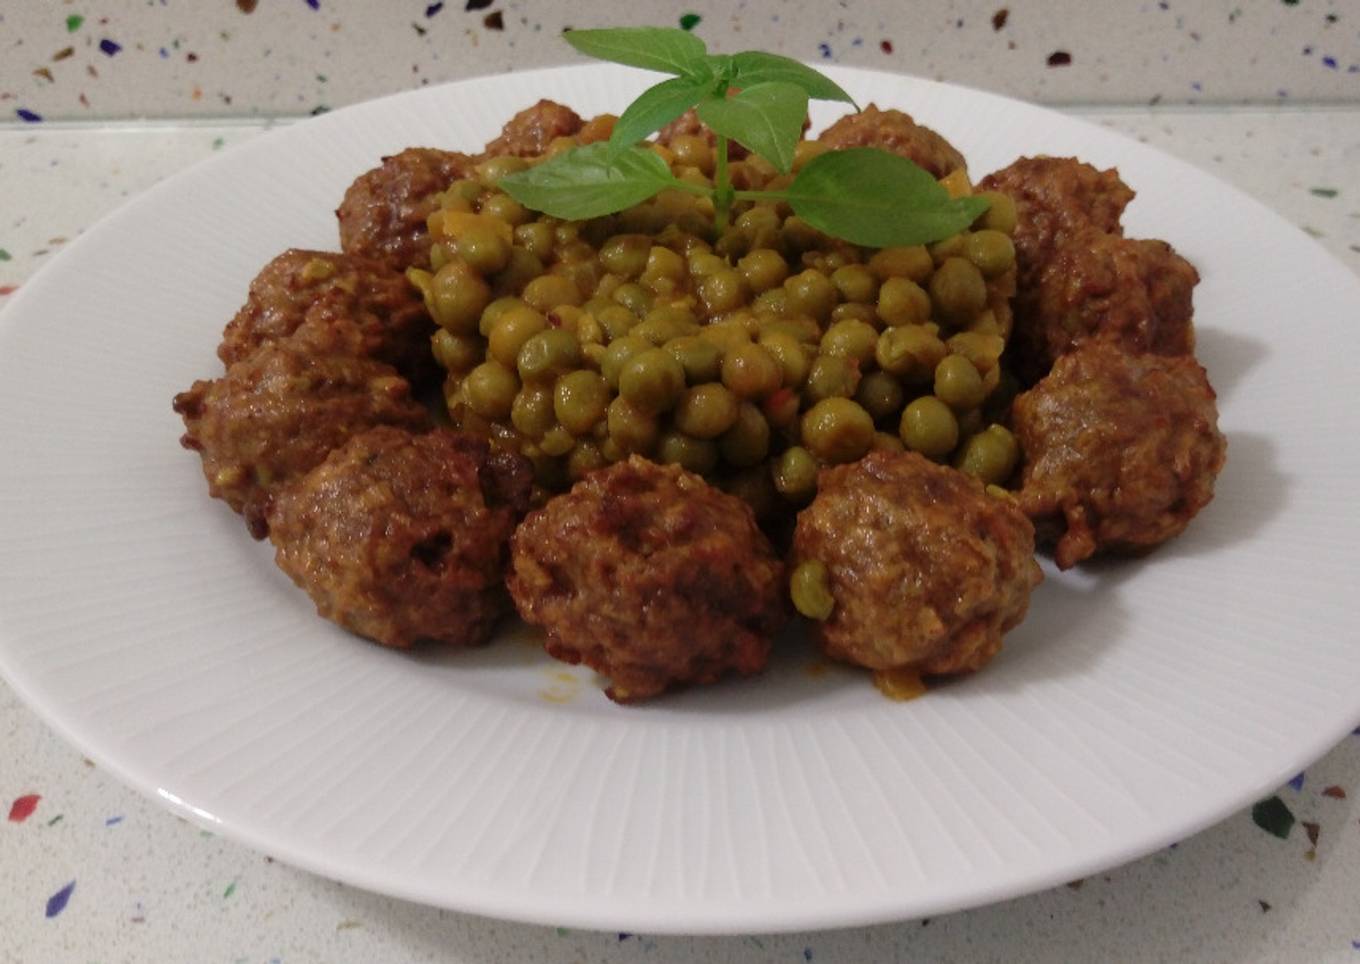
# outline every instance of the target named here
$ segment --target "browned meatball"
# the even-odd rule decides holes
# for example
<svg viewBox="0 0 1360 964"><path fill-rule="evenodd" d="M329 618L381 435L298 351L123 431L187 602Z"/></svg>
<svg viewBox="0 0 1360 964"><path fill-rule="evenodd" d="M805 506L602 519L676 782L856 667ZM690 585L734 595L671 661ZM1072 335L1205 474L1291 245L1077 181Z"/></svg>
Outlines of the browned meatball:
<svg viewBox="0 0 1360 964"><path fill-rule="evenodd" d="M419 435L383 425L353 437L275 498L269 513L269 536L276 548L276 564L315 601L318 614L358 634L388 646L405 648L425 639L455 646L473 645L485 641L498 618L510 609L503 582L511 533L527 506L531 470L523 456L494 449L483 439L442 429Z"/></svg>
<svg viewBox="0 0 1360 964"><path fill-rule="evenodd" d="M1226 441L1218 429L1215 394L1202 367L1190 356L1132 355L1109 343L1092 340L1057 361L1048 377L1013 401L1014 428L1024 456L1019 504L1043 531L1060 533L1054 558L1064 570L1101 550L1143 551L1179 534L1212 497L1214 481L1225 461Z"/></svg>
<svg viewBox="0 0 1360 964"><path fill-rule="evenodd" d="M410 385L392 367L375 361L344 355L319 355L287 338L262 347L250 357L231 366L224 376L212 381L199 381L174 399L174 410L183 416L187 430L181 440L184 447L200 453L210 493L243 514L254 537L262 539L268 530L267 513L271 500L281 487L317 466L331 450L359 432L384 423L422 431L428 424L428 412L411 398Z"/></svg>
<svg viewBox="0 0 1360 964"><path fill-rule="evenodd" d="M966 163L962 154L934 130L917 124L910 116L896 109L882 110L871 104L859 112L845 115L821 133L818 139L835 149L870 147L882 149L911 160L938 179L956 170L966 171Z"/></svg>
<svg viewBox="0 0 1360 964"><path fill-rule="evenodd" d="M503 126L501 135L487 144L485 150L486 156L515 155L529 157L543 154L555 138L573 136L583 127L583 120L568 107L546 99L541 99L536 104L517 113Z"/></svg>
<svg viewBox="0 0 1360 964"><path fill-rule="evenodd" d="M1090 229L1075 233L1052 257L1029 289L1021 288L1015 306L1015 351L1022 373L1032 380L1044 374L1055 360L1082 341L1092 338L1115 342L1127 351L1174 355L1193 352L1192 295L1199 278L1196 269L1164 241L1131 239Z"/></svg>
<svg viewBox="0 0 1360 964"><path fill-rule="evenodd" d="M291 248L271 261L252 281L247 302L227 325L217 353L227 367L247 357L265 343L292 336L309 318L308 329L330 329L335 318L353 322L358 339L355 347L359 353L393 365L407 377L420 381L434 374L429 339L435 327L417 291L402 274L377 261L358 256ZM320 333L307 332L303 340L315 340Z"/></svg>
<svg viewBox="0 0 1360 964"><path fill-rule="evenodd" d="M914 453L877 451L856 462L822 471L815 500L799 514L794 536L793 564L815 560L826 566L834 607L828 619L816 623L817 635L828 656L876 670L909 669L932 675L977 671L1001 649L1003 634L1020 623L1027 611L1030 594L1043 578L1034 557L1034 528L1010 499L989 495L977 480Z"/></svg>
<svg viewBox="0 0 1360 964"><path fill-rule="evenodd" d="M1109 234L1122 234L1121 215L1134 194L1113 169L1102 171L1073 157L1021 157L1010 165L984 177L978 185L979 190L1004 192L1014 200L1017 211L1017 226L1013 237L1022 285L1028 285L1030 278L1047 264L1054 254L1074 234L1091 227Z"/></svg>
<svg viewBox="0 0 1360 964"><path fill-rule="evenodd" d="M527 518L513 537L509 588L522 618L546 629L548 654L571 663L583 662L613 680L606 694L619 703L650 698L675 685L713 682L726 673L753 674L765 667L773 635L786 620L782 567L744 502L713 488L693 473L634 457L592 474Z"/></svg>
<svg viewBox="0 0 1360 964"><path fill-rule="evenodd" d="M398 269L429 266L430 242L426 220L438 206L436 196L456 180L468 176L476 159L464 154L428 148L413 147L383 159L381 166L363 174L349 187L337 211L341 247L346 253L381 260Z"/></svg>

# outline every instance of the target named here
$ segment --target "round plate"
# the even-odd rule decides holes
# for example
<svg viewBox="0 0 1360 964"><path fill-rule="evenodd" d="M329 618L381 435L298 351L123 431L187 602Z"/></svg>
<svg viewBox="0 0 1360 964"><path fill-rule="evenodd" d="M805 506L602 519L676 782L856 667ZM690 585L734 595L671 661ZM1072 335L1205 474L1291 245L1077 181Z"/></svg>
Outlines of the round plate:
<svg viewBox="0 0 1360 964"><path fill-rule="evenodd" d="M172 394L220 371L213 349L257 269L286 246L336 247L333 210L349 182L383 156L415 143L476 150L512 112L546 95L588 114L619 109L655 76L610 66L529 72L409 92L277 131L169 179L89 232L19 291L0 323L0 668L22 697L81 751L180 814L287 862L367 888L456 909L529 921L626 930L716 933L851 925L959 909L1055 884L1128 860L1194 832L1280 784L1360 721L1356 575L1360 571L1357 370L1346 350L1360 307L1358 280L1270 210L1191 167L1103 129L1000 97L891 75L827 68L860 101L901 107L951 138L979 175L1026 153L1072 154L1119 170L1139 194L1125 217L1129 235L1167 238L1199 266L1198 351L1218 390L1229 454L1216 499L1181 538L1150 556L1049 576L992 666L907 704L883 700L864 674L822 666L803 639L787 639L770 673L623 709L608 702L589 673L551 662L523 629L480 651L408 656L366 644L322 621L222 503L208 500L197 458L178 447ZM818 104L817 128L839 112Z"/></svg>

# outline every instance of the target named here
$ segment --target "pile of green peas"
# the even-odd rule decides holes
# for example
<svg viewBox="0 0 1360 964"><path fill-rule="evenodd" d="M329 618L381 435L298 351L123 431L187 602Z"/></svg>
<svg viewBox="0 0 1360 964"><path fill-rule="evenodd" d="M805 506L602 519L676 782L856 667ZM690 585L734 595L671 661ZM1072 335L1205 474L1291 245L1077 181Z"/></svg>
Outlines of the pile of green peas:
<svg viewBox="0 0 1360 964"><path fill-rule="evenodd" d="M996 421L1017 388L1002 366L1015 282L1015 204L1003 194L989 194L990 208L969 230L929 246L865 249L820 233L780 203L739 202L726 232L716 233L710 199L672 190L618 214L582 222L566 222L530 211L496 187L500 179L537 161L501 156L481 162L473 177L450 184L430 218L431 270L408 270L437 323L433 353L447 373L443 394L453 423L527 455L543 488L559 492L586 473L634 453L700 473L749 501L761 516L809 501L821 466L857 460L873 449L909 449L954 465L988 484L1005 484L1020 455L1014 436ZM668 146L651 146L683 181L711 184L714 151L702 137L679 137ZM732 163L729 174L738 188L775 190L792 179L754 155ZM826 148L813 140L799 144L793 171ZM958 174L944 181L954 194L972 191ZM553 143L546 157L575 144L565 137Z"/></svg>

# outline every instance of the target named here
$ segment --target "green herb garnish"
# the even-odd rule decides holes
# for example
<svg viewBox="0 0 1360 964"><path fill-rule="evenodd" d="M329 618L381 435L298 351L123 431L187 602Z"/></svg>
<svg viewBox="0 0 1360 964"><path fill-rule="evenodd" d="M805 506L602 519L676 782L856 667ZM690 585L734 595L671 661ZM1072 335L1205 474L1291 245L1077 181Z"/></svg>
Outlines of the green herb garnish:
<svg viewBox="0 0 1360 964"><path fill-rule="evenodd" d="M785 189L776 191L734 191L728 176L728 141L734 140L784 173L790 172L810 99L842 101L857 106L846 92L823 74L792 59L757 51L715 56L693 33L669 27L566 31L564 38L580 52L597 58L675 75L643 92L620 116L608 141L569 150L526 170L501 178L500 187L525 206L565 220L578 220L610 214L639 203L669 188L712 198L717 231L725 230L732 205L737 200L786 201L795 213L822 232L870 247L929 243L962 231L987 209L988 201L976 197L952 198L934 178L911 161L883 150L864 148L827 152L807 162ZM660 156L637 144L690 109L716 134L714 187L703 187L676 179Z"/></svg>

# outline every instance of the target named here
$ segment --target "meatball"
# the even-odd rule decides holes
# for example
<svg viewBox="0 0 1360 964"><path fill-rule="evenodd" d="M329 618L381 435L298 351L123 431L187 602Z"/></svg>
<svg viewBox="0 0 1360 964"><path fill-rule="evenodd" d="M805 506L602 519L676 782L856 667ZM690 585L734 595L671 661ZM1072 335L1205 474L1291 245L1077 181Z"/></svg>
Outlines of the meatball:
<svg viewBox="0 0 1360 964"><path fill-rule="evenodd" d="M978 185L979 189L1007 194L1015 201L1017 221L1013 237L1022 285L1044 267L1073 234L1090 227L1109 234L1123 234L1120 220L1124 209L1134 196L1134 192L1120 179L1115 169L1101 171L1073 157L1021 157L1010 165L984 177Z"/></svg>
<svg viewBox="0 0 1360 964"><path fill-rule="evenodd" d="M1225 462L1226 442L1217 427L1216 397L1203 368L1190 356L1130 355L1115 345L1097 339L1058 359L1049 375L1013 402L1013 425L1024 456L1018 502L1043 533L1059 535L1054 556L1060 568L1067 569L1100 550L1133 551L1151 548L1182 532L1192 517L1212 499L1214 480Z"/></svg>
<svg viewBox="0 0 1360 964"><path fill-rule="evenodd" d="M1173 355L1193 352L1192 298L1199 276L1195 268L1164 241L1128 239L1091 228L1078 232L1056 252L1029 289L1021 288L1015 306L1015 350L1021 373L1031 379L1044 375L1055 360L1081 342L1092 337L1120 344L1126 351Z"/></svg>
<svg viewBox="0 0 1360 964"><path fill-rule="evenodd" d="M503 586L510 534L527 507L531 470L524 457L491 447L484 439L443 429L420 435L382 425L355 436L275 498L269 513L269 534L279 567L312 598L320 615L360 635L387 646L406 648L423 639L461 647L485 642L497 619L511 608Z"/></svg>
<svg viewBox="0 0 1360 964"><path fill-rule="evenodd" d="M344 252L387 262L392 267L402 270L410 266L428 267L430 242L426 220L439 205L436 196L454 181L469 176L476 159L464 154L428 148L413 147L383 159L381 166L363 174L349 187L337 211L341 246Z"/></svg>
<svg viewBox="0 0 1360 964"><path fill-rule="evenodd" d="M828 592L835 603L828 617L815 623L818 638L827 656L876 670L913 670L931 675L977 671L1001 649L1003 634L1021 622L1027 611L1030 594L1043 578L1034 557L1034 527L1009 498L989 495L977 480L911 452L875 451L858 462L823 470L815 499L798 515L793 544L793 564L818 562L825 566Z"/></svg>
<svg viewBox="0 0 1360 964"><path fill-rule="evenodd" d="M555 138L573 136L583 127L583 120L568 107L546 99L541 99L536 104L517 113L504 125L501 135L487 144L485 150L487 156L511 155L529 157L543 154Z"/></svg>
<svg viewBox="0 0 1360 964"><path fill-rule="evenodd" d="M227 367L248 357L264 343L288 337L307 324L303 339L323 345L337 318L352 322L358 338L354 348L361 354L392 364L407 377L422 382L434 374L429 339L435 327L417 290L400 274L381 262L354 255L292 249L273 259L252 281L247 302L227 325L217 353Z"/></svg>
<svg viewBox="0 0 1360 964"><path fill-rule="evenodd" d="M509 589L522 618L546 630L548 654L571 663L583 662L613 680L606 695L620 703L644 700L682 683L712 683L729 671L748 676L765 667L773 636L786 619L782 566L744 501L708 486L700 477L673 465L664 467L635 456L590 475L528 517L514 535Z"/></svg>
<svg viewBox="0 0 1360 964"><path fill-rule="evenodd" d="M428 426L429 413L411 398L410 385L392 367L376 361L345 355L319 355L289 339L264 345L250 357L231 366L224 376L212 381L200 381L174 398L174 410L183 416L187 430L180 443L200 453L210 493L243 514L253 536L263 538L268 532L267 513L271 500L283 485L300 477L320 463L332 449L359 432L383 423L422 431Z"/></svg>
<svg viewBox="0 0 1360 964"><path fill-rule="evenodd" d="M896 109L882 110L871 104L859 112L845 115L821 133L818 140L835 149L870 147L882 149L911 160L936 178L941 178L957 170L966 172L966 163L962 154L934 130L917 124L910 116Z"/></svg>

